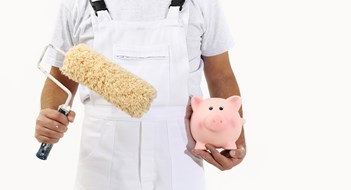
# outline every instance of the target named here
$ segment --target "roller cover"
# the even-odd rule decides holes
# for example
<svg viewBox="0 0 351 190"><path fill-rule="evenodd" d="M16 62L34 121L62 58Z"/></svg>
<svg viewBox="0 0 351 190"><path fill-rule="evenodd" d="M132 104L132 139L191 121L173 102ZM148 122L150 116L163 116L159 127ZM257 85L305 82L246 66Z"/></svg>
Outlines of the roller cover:
<svg viewBox="0 0 351 190"><path fill-rule="evenodd" d="M106 100L130 115L130 116L138 118L142 117L143 114L148 111L152 102L156 97L157 93L155 88L141 78L137 76L116 64L115 64L99 53L89 48L87 45L79 44L79 45L72 47L66 54L63 66L61 70L64 75L77 82L86 86L97 93Z"/></svg>

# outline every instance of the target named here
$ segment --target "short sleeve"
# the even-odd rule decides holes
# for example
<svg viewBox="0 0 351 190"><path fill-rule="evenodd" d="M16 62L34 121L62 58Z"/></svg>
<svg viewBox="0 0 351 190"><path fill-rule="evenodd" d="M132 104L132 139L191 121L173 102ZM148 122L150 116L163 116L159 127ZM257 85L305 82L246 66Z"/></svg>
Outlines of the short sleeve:
<svg viewBox="0 0 351 190"><path fill-rule="evenodd" d="M234 42L231 33L230 29L227 22L220 4L219 0L202 0L202 8L204 20L204 27L205 31L202 37L201 50L201 54L205 56L212 56L220 54L226 52L234 46Z"/></svg>
<svg viewBox="0 0 351 190"><path fill-rule="evenodd" d="M66 52L75 44L73 38L72 39L73 28L74 24L73 23L72 13L65 5L65 3L61 3L57 17L56 21L53 35L51 40L51 44L57 48L58 48ZM46 61L49 65L57 67L62 67L64 59L64 56L55 50L51 48L50 48L47 53L47 57Z"/></svg>

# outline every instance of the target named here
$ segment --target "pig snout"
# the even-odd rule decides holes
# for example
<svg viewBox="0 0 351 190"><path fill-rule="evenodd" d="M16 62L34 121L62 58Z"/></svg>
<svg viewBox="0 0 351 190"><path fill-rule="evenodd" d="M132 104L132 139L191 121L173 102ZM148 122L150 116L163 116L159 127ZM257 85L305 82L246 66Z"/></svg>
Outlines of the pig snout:
<svg viewBox="0 0 351 190"><path fill-rule="evenodd" d="M223 122L223 118L219 115L214 115L212 116L207 118L205 122L206 128L212 131L217 131L221 129L222 127Z"/></svg>

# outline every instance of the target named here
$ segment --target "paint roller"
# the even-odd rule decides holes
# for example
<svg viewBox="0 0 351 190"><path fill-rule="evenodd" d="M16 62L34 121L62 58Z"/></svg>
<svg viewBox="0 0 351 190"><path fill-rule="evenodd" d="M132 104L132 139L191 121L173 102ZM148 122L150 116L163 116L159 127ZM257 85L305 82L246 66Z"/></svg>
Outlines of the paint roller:
<svg viewBox="0 0 351 190"><path fill-rule="evenodd" d="M50 44L44 48L45 49L38 63L38 68L50 79L66 92L68 96L66 102L62 105L59 106L58 111L66 116L69 114L70 110L69 104L72 98L71 92L62 84L45 70L41 65L44 56L48 48L52 48L65 56L63 67L60 69L63 75L78 83L82 84L86 86L97 93L106 100L128 114L132 117L141 118L143 114L147 112L151 105L152 101L156 98L157 94L156 90L153 86L134 74L114 63L96 51L90 49L87 45L81 44L73 47L66 53ZM53 145L51 144L42 143L36 155L39 159L46 160L51 150Z"/></svg>

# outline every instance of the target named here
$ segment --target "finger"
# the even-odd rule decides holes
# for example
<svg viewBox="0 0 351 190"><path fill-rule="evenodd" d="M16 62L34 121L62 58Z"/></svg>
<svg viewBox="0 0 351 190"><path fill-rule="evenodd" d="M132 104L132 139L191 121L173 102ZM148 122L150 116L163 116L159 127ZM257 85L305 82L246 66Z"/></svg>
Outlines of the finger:
<svg viewBox="0 0 351 190"><path fill-rule="evenodd" d="M231 168L236 166L242 162L243 160L244 159L239 159L231 158L232 162Z"/></svg>
<svg viewBox="0 0 351 190"><path fill-rule="evenodd" d="M47 128L51 130L53 130L57 132L63 133L67 131L67 126L63 125L62 124L58 122L45 117L39 117L37 121L37 127L42 127Z"/></svg>
<svg viewBox="0 0 351 190"><path fill-rule="evenodd" d="M234 157L230 156L230 152L233 150L223 150L221 153L222 155L228 158L230 158L231 162L231 166L230 164L229 166L228 170L229 169L239 164L243 161L243 158L232 158Z"/></svg>
<svg viewBox="0 0 351 190"><path fill-rule="evenodd" d="M229 153L230 157L238 159L240 159L244 158L246 154L246 150L242 147L241 148L233 150L232 149Z"/></svg>
<svg viewBox="0 0 351 190"><path fill-rule="evenodd" d="M44 127L38 126L37 125L37 129L36 132L40 135L55 139L58 139L63 137L64 135L64 133L58 132Z"/></svg>
<svg viewBox="0 0 351 190"><path fill-rule="evenodd" d="M232 150L222 150L221 153L222 155L228 158L231 158L230 151Z"/></svg>
<svg viewBox="0 0 351 190"><path fill-rule="evenodd" d="M223 168L221 164L216 161L210 153L205 150L195 150L197 149L193 150L194 154L198 155L199 156L206 161L211 164L218 168L218 169L223 170Z"/></svg>
<svg viewBox="0 0 351 190"><path fill-rule="evenodd" d="M185 118L189 120L190 120L191 116L193 112L191 105L191 97L189 97L188 103L186 107L186 113Z"/></svg>
<svg viewBox="0 0 351 190"><path fill-rule="evenodd" d="M61 123L63 125L67 126L69 123L68 118L63 114L55 110L51 109L46 109L42 111L42 114L47 117L51 119Z"/></svg>
<svg viewBox="0 0 351 190"><path fill-rule="evenodd" d="M69 122L73 123L75 118L76 114L74 111L70 111L69 115L67 117L69 121Z"/></svg>
<svg viewBox="0 0 351 190"><path fill-rule="evenodd" d="M216 161L225 168L230 167L231 164L232 166L232 162L231 159L228 158L223 155L218 151L217 150L213 145L207 144L206 143L206 148L208 148L211 154Z"/></svg>
<svg viewBox="0 0 351 190"><path fill-rule="evenodd" d="M53 144L57 143L59 140L60 139L55 139L41 135L36 135L36 138L40 143Z"/></svg>

